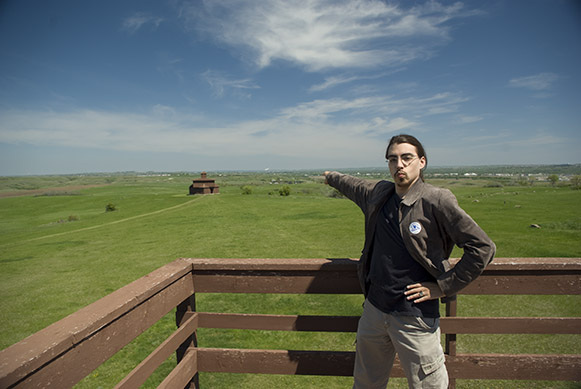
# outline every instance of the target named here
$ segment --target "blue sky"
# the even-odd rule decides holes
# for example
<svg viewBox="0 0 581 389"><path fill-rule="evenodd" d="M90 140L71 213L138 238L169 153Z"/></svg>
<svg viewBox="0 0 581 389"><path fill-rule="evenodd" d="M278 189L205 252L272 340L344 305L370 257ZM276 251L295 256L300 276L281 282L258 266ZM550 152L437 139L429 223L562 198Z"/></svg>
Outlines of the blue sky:
<svg viewBox="0 0 581 389"><path fill-rule="evenodd" d="M0 175L84 173L88 172L301 169L332 169L383 166L385 146L392 134L413 133L425 144L431 166L581 163L581 3L573 0L504 0L452 2L424 1L246 0L180 1L53 1L5 0L0 3Z"/></svg>

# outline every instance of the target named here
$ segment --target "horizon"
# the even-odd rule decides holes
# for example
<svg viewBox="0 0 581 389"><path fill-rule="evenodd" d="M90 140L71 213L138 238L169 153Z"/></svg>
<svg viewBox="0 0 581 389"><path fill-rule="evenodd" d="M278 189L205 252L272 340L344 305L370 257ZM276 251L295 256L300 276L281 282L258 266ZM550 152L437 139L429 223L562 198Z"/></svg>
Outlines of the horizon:
<svg viewBox="0 0 581 389"><path fill-rule="evenodd" d="M201 174L202 172L219 174L224 173L260 173L264 174L273 173L317 172L323 172L330 168L303 168L299 169L273 169L251 170L240 170L230 169L214 170L210 169L204 170L178 170L174 171L158 170L149 170L137 171L133 170L123 171L101 171L70 173L27 174L13 175L0 175L0 177L24 177L47 176L74 176L97 175L158 175L165 174L170 175ZM581 162L574 164L515 164L493 165L450 165L430 166L426 167L426 172L430 174L429 169L475 169L479 170L488 168L491 169L512 169L516 168L531 169L537 168L542 169L552 168L556 169L561 168L577 168L581 169ZM350 172L356 170L366 171L367 170L374 170L383 171L389 175L388 168L381 166L369 166L367 167L346 167L332 168L339 172L344 171ZM579 174L575 171L574 175Z"/></svg>
<svg viewBox="0 0 581 389"><path fill-rule="evenodd" d="M315 0L303 2L237 0L233 2L177 0L126 2L106 0L95 3L58 0L51 2L0 2L0 175L40 175L122 171L187 171L201 165L214 172L235 168L248 171L309 169L313 166L380 166L389 137L401 133L413 134L424 144L433 166L529 165L580 164L581 44L581 3L573 1L518 0L460 1Z"/></svg>

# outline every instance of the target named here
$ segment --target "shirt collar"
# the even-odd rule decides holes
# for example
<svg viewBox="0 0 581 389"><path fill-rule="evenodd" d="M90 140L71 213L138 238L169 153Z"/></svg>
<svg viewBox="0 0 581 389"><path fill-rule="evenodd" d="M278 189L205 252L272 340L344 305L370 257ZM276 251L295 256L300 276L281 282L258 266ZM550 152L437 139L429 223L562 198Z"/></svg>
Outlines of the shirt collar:
<svg viewBox="0 0 581 389"><path fill-rule="evenodd" d="M402 200L402 203L407 206L411 206L414 203L420 198L423 191L424 185L424 181L420 178L418 178L418 179L410 188Z"/></svg>

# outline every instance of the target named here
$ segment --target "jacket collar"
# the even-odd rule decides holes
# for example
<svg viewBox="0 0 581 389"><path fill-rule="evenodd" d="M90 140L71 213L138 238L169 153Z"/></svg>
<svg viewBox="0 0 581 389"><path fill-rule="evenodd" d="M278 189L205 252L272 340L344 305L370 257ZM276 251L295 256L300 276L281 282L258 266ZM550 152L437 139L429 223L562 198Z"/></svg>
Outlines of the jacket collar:
<svg viewBox="0 0 581 389"><path fill-rule="evenodd" d="M410 206L416 202L421 196L423 192L424 186L425 185L422 179L418 177L418 179L411 187L402 200L402 203L407 206Z"/></svg>

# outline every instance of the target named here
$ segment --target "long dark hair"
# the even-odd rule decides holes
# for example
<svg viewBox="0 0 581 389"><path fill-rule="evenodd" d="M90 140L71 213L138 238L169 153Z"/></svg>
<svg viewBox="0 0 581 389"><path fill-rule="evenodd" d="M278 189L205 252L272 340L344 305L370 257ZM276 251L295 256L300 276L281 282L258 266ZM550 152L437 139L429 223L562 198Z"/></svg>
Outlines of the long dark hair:
<svg viewBox="0 0 581 389"><path fill-rule="evenodd" d="M426 153L424 148L420 141L415 137L411 135L405 134L400 134L392 137L390 140L386 150L386 159L387 159L389 152L390 147L395 144L400 144L405 143L413 145L416 149L417 155L418 153L418 158L424 157L426 164L424 168L420 172L420 177L423 181L424 178L423 175L423 171L427 165L428 161Z"/></svg>

